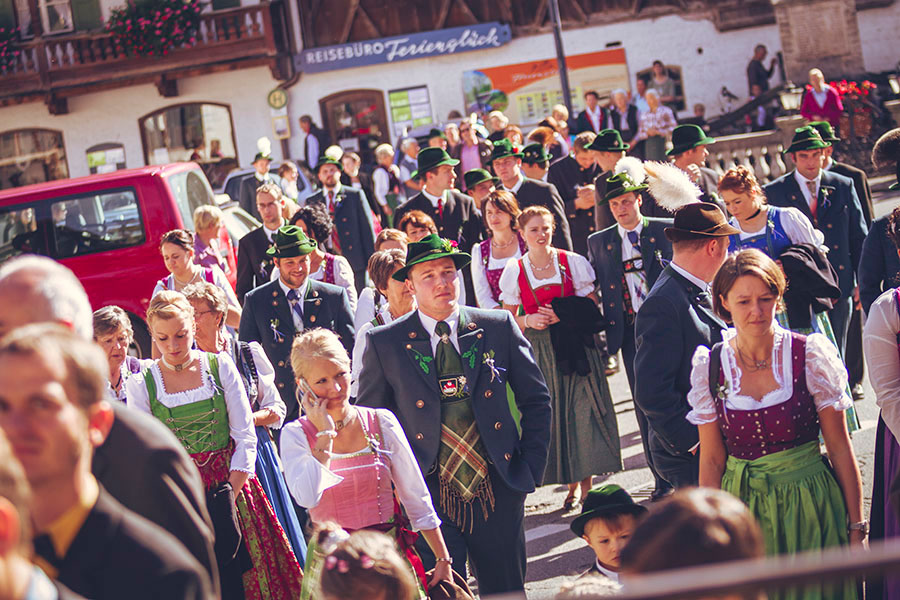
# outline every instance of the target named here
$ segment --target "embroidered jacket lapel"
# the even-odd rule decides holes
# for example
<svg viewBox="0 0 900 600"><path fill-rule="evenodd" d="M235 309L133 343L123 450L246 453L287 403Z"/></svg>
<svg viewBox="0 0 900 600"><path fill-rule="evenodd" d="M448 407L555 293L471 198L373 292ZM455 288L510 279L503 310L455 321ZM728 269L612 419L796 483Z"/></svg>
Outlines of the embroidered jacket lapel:
<svg viewBox="0 0 900 600"><path fill-rule="evenodd" d="M787 183L786 195L791 205L799 209L811 222L815 222L810 208L795 176L796 170L793 170L787 177L786 185Z"/></svg>
<svg viewBox="0 0 900 600"><path fill-rule="evenodd" d="M425 382L436 398L440 398L440 390L438 385L437 368L431 346L430 335L423 327L417 310L406 321L404 347L413 369Z"/></svg>
<svg viewBox="0 0 900 600"><path fill-rule="evenodd" d="M477 383L484 351L483 329L475 322L469 320L469 316L464 308L460 308L460 317L458 327L458 343L464 371L470 392L474 401Z"/></svg>
<svg viewBox="0 0 900 600"><path fill-rule="evenodd" d="M275 343L282 344L288 344L289 349L292 342L293 334L296 333L292 313L292 309L279 283L276 281L273 286L271 295L272 312L277 325L270 321L270 330L273 325L283 337L280 342L275 339ZM273 338L278 337L272 332Z"/></svg>

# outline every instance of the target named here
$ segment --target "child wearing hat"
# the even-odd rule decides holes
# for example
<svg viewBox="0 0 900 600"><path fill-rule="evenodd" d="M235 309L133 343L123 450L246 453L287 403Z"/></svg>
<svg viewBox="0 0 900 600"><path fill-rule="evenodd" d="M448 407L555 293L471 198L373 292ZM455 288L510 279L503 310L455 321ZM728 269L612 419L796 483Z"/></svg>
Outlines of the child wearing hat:
<svg viewBox="0 0 900 600"><path fill-rule="evenodd" d="M575 535L585 540L595 553L596 559L592 567L580 576L600 575L619 583L620 557L622 550L639 523L647 512L646 508L636 503L626 490L615 484L606 484L591 490L583 500L581 513L569 526Z"/></svg>

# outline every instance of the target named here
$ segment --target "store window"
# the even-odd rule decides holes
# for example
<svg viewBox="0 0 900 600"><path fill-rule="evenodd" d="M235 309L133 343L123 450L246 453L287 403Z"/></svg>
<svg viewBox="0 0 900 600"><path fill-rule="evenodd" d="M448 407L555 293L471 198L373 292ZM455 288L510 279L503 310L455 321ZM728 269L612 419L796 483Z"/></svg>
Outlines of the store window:
<svg viewBox="0 0 900 600"><path fill-rule="evenodd" d="M205 103L191 103L168 107L145 116L139 120L146 164L151 165L190 161L200 164L213 187L218 187L224 179L228 171L237 166L238 161L231 110L228 105Z"/></svg>
<svg viewBox="0 0 900 600"><path fill-rule="evenodd" d="M325 129L329 131L331 139L346 151L358 152L365 163L374 163L374 148L381 143L390 142L388 123L384 99L384 92L379 90L352 90L332 95L320 100L320 107L323 117Z"/></svg>
<svg viewBox="0 0 900 600"><path fill-rule="evenodd" d="M64 33L73 31L75 27L73 16L72 4L71 0L37 0L38 13L41 20L41 26L44 34ZM24 38L32 37L34 33L28 0L14 0L17 24Z"/></svg>
<svg viewBox="0 0 900 600"><path fill-rule="evenodd" d="M675 100L667 105L676 113L686 109L684 88L682 74L682 68L679 66L666 64L665 69L668 76L674 83L674 90ZM643 79L648 87L654 87L652 81L654 68L650 67L637 72L636 79Z"/></svg>
<svg viewBox="0 0 900 600"><path fill-rule="evenodd" d="M25 129L0 133L0 189L4 189L48 181L69 178L69 173L66 160L66 155L61 132L43 129Z"/></svg>

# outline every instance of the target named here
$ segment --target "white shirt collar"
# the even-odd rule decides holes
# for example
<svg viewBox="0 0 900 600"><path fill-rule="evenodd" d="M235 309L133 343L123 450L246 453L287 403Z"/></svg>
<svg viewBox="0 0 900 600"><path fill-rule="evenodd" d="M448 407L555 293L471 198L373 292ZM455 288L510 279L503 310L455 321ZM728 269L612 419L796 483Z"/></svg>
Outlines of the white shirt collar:
<svg viewBox="0 0 900 600"><path fill-rule="evenodd" d="M596 559L595 564L596 568L604 575L613 581L617 583L619 582L619 573L610 570L606 568Z"/></svg>
<svg viewBox="0 0 900 600"><path fill-rule="evenodd" d="M796 181L800 184L801 189L806 188L806 181L814 181L816 184L817 190L821 179L822 170L820 169L817 175L814 179L808 179L795 169L794 173Z"/></svg>
<svg viewBox="0 0 900 600"><path fill-rule="evenodd" d="M297 292L300 296L301 300L306 298L310 283L310 279L311 278L307 277L303 285L297 288ZM282 290L287 298L288 293L292 288L288 287L283 281L280 276L277 281Z"/></svg>
<svg viewBox="0 0 900 600"><path fill-rule="evenodd" d="M265 175L261 175L256 171L254 171L255 178L259 181L263 181L265 182L269 181L270 177L270 176L267 172Z"/></svg>
<svg viewBox="0 0 900 600"><path fill-rule="evenodd" d="M333 191L335 198L339 195L342 188L342 185L340 181L338 181L335 186L335 187L330 190L327 190L329 189L323 187L323 193L326 197L327 198L329 191Z"/></svg>
<svg viewBox="0 0 900 600"><path fill-rule="evenodd" d="M626 229L617 223L617 227L620 237L623 241L627 239L627 233L630 231L634 231L640 236L643 226L643 219L641 218L637 226L630 230Z"/></svg>
<svg viewBox="0 0 900 600"><path fill-rule="evenodd" d="M698 287L702 291L708 293L710 283L702 280L687 271L682 267L676 264L673 260L670 264L673 269L679 274L685 278L691 283Z"/></svg>
<svg viewBox="0 0 900 600"><path fill-rule="evenodd" d="M525 180L525 176L519 173L518 180L516 184L510 188L505 188L514 194L517 194Z"/></svg>
<svg viewBox="0 0 900 600"><path fill-rule="evenodd" d="M278 228L274 229L275 230L270 229L264 225L263 224L263 229L270 243L271 241L272 243L274 234L278 231ZM279 226L279 228L284 225L284 221L282 219L282 225Z"/></svg>
<svg viewBox="0 0 900 600"><path fill-rule="evenodd" d="M423 187L422 190L423 195L431 202L432 206L436 209L438 205L438 201L444 199L444 193L439 196L434 195L427 191L425 187Z"/></svg>
<svg viewBox="0 0 900 600"><path fill-rule="evenodd" d="M440 339L435 333L435 327L439 321L425 314L421 310L417 310L420 321L423 327L430 337L432 351L434 352L437 344ZM451 340L458 351L457 333L460 316L460 310L458 304L449 316L443 320L447 323L450 329L450 334Z"/></svg>

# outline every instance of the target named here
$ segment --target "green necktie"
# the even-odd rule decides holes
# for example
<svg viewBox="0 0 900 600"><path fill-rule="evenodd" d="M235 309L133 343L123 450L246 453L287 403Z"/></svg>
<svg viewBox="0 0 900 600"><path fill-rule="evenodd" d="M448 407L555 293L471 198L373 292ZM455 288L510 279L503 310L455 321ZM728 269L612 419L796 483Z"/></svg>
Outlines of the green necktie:
<svg viewBox="0 0 900 600"><path fill-rule="evenodd" d="M461 357L459 353L451 342L450 333L450 328L447 322L443 321L439 321L436 325L435 332L441 339L437 346L435 353L436 366L439 377L446 376L460 375L464 373Z"/></svg>

